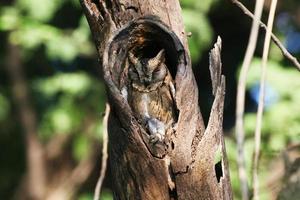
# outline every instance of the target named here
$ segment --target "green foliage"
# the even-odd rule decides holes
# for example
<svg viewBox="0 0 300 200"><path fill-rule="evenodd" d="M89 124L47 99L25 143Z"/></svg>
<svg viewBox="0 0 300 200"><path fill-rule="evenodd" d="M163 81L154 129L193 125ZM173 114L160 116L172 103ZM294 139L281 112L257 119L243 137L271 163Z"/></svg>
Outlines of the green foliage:
<svg viewBox="0 0 300 200"><path fill-rule="evenodd" d="M112 192L108 190L103 190L101 194L101 195L100 199L107 200L113 200Z"/></svg>
<svg viewBox="0 0 300 200"><path fill-rule="evenodd" d="M77 161L79 161L85 158L88 154L90 150L90 144L88 138L82 133L76 136L74 141L73 144L73 155Z"/></svg>
<svg viewBox="0 0 300 200"><path fill-rule="evenodd" d="M33 84L34 89L36 90L43 95L47 96L48 97L52 97L56 95L57 93L62 92L69 95L84 96L92 86L93 82L93 81L90 76L84 73L80 72L78 73L58 73L51 77L39 79L34 81Z"/></svg>
<svg viewBox="0 0 300 200"><path fill-rule="evenodd" d="M272 176L273 171L270 172L270 160L280 153L289 143L300 141L300 108L299 103L300 95L300 88L299 75L293 67L289 67L282 65L278 57L274 60L268 60L267 84L278 94L278 99L269 107L265 108L263 119L262 130L261 156L259 168L259 174L260 184L264 186L269 177ZM256 112L255 112L245 114L245 127L246 139L244 148L247 170L247 176L251 181L252 173L251 169L253 162L254 135L256 124ZM240 188L238 178L238 174L236 162L236 143L227 138L226 143L230 166L231 180L234 192L235 199L241 199ZM260 81L261 71L261 59L255 58L250 67L247 82L247 89L250 89ZM260 195L261 199L270 199L270 192L265 188L260 190ZM276 51L273 51L277 55Z"/></svg>
<svg viewBox="0 0 300 200"><path fill-rule="evenodd" d="M271 85L279 95L278 101L271 107L265 110L264 121L262 130L264 134L263 136L271 139L267 141L264 150L271 151L278 151L281 149L283 149L286 144L291 141L300 141L300 108L299 103L300 95L300 88L299 75L295 73L295 69L291 68L284 68L277 62L270 60L268 64L268 69L267 84ZM252 64L249 72L249 76L247 86L249 88L259 81L261 72L260 67L261 63L261 59L255 59ZM254 113L246 115L246 134L250 135L254 132L255 128L255 123L256 117Z"/></svg>
<svg viewBox="0 0 300 200"><path fill-rule="evenodd" d="M51 138L55 134L67 134L78 131L83 125L85 115L90 115L91 110L93 113L93 119L100 120L100 113L103 112L105 99L104 94L104 86L85 73L81 72L75 72L73 73L58 73L50 77L34 80L32 84L33 91L38 94L39 98L47 102L51 102L45 107L41 118L39 131L42 138L47 139ZM89 98L91 94L94 97ZM96 122L95 126L99 126ZM96 134L100 134L98 130Z"/></svg>
<svg viewBox="0 0 300 200"><path fill-rule="evenodd" d="M219 0L196 1L188 0L184 0L180 2L183 8L182 13L185 26L187 33L191 32L192 34L190 38L188 38L188 42L192 60L193 62L197 62L201 57L202 52L208 48L212 42L212 37L213 35L211 26L208 20L207 13L213 4Z"/></svg>
<svg viewBox="0 0 300 200"><path fill-rule="evenodd" d="M17 9L13 7L0 7L0 31L5 31L12 30L18 27L19 23L19 15L20 11Z"/></svg>
<svg viewBox="0 0 300 200"><path fill-rule="evenodd" d="M27 15L34 19L38 21L45 22L49 21L53 16L58 9L63 3L63 1L57 0L43 0L43 4L42 2L41 4L39 0L17 0L16 5L21 12L25 12L26 14Z"/></svg>
<svg viewBox="0 0 300 200"><path fill-rule="evenodd" d="M92 53L94 49L93 45L91 45L89 38L89 30L87 26L86 20L83 16L80 21L80 24L78 28L70 32L68 30L55 35L47 41L46 45L47 49L47 52L50 58L56 58L61 59L65 61L70 61L74 59L78 54L87 55L93 54Z"/></svg>
<svg viewBox="0 0 300 200"><path fill-rule="evenodd" d="M80 54L85 55L91 55L94 49L89 38L89 30L84 16L81 17L79 21L79 26L73 29L62 29L45 22L47 22L54 17L55 13L63 4L69 1L46 0L41 3L37 0L19 0L13 8L12 6L6 7L2 7L0 10L0 31L10 31L10 41L15 44L20 45L24 50L27 56L31 56L32 50L36 49L39 47L44 46L47 54L50 59L59 59L69 63L71 61ZM78 5L73 3L75 7Z"/></svg>
<svg viewBox="0 0 300 200"><path fill-rule="evenodd" d="M240 199L241 194L240 193L240 187L238 177L238 173L236 157L236 144L232 139L226 138L225 142L226 148L226 152L228 157L230 174L231 183L233 191L234 199Z"/></svg>
<svg viewBox="0 0 300 200"><path fill-rule="evenodd" d="M84 193L86 194L81 194L78 198L78 200L93 200L93 195L88 193Z"/></svg>
<svg viewBox="0 0 300 200"><path fill-rule="evenodd" d="M58 9L70 1L46 0L42 4L37 0L18 0L14 7L3 7L0 11L0 31L10 31L10 40L14 43L22 46L29 56L33 49L44 46L47 54L50 59L60 59L66 62L70 62L79 54L86 54L90 55L93 51L93 45L91 45L89 38L89 30L87 26L86 20L83 16L80 20L79 25L76 29L61 29L47 23L49 21L54 17ZM183 7L183 17L186 28L186 32L191 32L192 34L188 41L193 63L200 59L202 52L208 48L212 41L212 30L206 15L210 8L217 0L197 1L185 0L180 2ZM74 7L78 7L78 2L73 0L71 2Z"/></svg>
<svg viewBox="0 0 300 200"><path fill-rule="evenodd" d="M0 122L5 119L7 118L8 114L10 111L10 104L8 100L5 96L0 93Z"/></svg>
<svg viewBox="0 0 300 200"><path fill-rule="evenodd" d="M81 123L80 123L83 117L82 113L79 111L77 106L73 100L72 97L70 99L68 96L64 96L60 98L60 99L57 103L51 107L49 107L42 118L41 122L40 123L40 133L43 138L50 138L55 134L68 134L73 131L80 127Z"/></svg>
<svg viewBox="0 0 300 200"><path fill-rule="evenodd" d="M182 12L186 30L186 32L191 32L192 34L190 38L188 38L188 42L191 55L192 61L198 61L201 55L202 51L206 49L210 45L212 38L212 31L209 23L207 17L203 14L194 10L186 9ZM197 21L194 20L197 19Z"/></svg>
<svg viewBox="0 0 300 200"><path fill-rule="evenodd" d="M95 133L97 137L101 139L102 142L103 140L103 124L101 120L101 124L99 121L95 126L93 132Z"/></svg>
<svg viewBox="0 0 300 200"><path fill-rule="evenodd" d="M108 190L106 190L106 189L102 191L101 194L100 199L103 200L113 200L112 192ZM83 194L79 196L78 200L93 200L93 195L91 194Z"/></svg>
<svg viewBox="0 0 300 200"><path fill-rule="evenodd" d="M208 12L210 8L213 3L218 2L218 0L207 0L203 1L187 0L181 0L180 3L183 8L189 9L193 9L198 10L198 11L207 13Z"/></svg>

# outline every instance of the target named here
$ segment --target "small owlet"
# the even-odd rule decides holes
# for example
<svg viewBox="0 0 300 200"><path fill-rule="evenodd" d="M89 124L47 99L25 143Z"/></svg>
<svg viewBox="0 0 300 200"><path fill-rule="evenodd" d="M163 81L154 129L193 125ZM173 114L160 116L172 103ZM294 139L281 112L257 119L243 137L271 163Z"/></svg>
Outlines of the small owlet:
<svg viewBox="0 0 300 200"><path fill-rule="evenodd" d="M154 58L138 58L131 52L128 53L129 68L128 69L129 80L128 101L133 111L135 116L150 133L150 143L162 142L164 139L166 134L175 122L176 117L175 110L175 104L174 100L175 96L175 89L171 75L165 63L165 51L161 50Z"/></svg>

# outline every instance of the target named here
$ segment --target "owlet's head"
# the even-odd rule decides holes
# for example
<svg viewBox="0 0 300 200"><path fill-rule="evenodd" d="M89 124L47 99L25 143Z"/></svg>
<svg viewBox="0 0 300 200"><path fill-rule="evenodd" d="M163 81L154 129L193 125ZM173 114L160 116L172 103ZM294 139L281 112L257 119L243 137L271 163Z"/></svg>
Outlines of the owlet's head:
<svg viewBox="0 0 300 200"><path fill-rule="evenodd" d="M163 48L155 57L151 58L146 58L140 59L138 58L131 52L128 53L128 59L130 64L128 73L130 78L133 82L133 83L147 88L149 86L162 82L167 74L167 68L165 64L165 52Z"/></svg>

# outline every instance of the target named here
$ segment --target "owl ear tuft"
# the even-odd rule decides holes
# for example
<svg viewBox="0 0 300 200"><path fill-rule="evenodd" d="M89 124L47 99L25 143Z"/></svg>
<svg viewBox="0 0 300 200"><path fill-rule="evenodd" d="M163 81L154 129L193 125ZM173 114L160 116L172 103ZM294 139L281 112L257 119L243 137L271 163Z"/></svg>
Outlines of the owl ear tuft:
<svg viewBox="0 0 300 200"><path fill-rule="evenodd" d="M128 53L128 55L129 61L134 65L136 66L138 63L138 58L136 57L135 56L130 50Z"/></svg>
<svg viewBox="0 0 300 200"><path fill-rule="evenodd" d="M150 59L148 63L149 63L149 67L153 69L151 70L153 70L160 65L160 64L165 62L165 51L163 48L155 57Z"/></svg>
<svg viewBox="0 0 300 200"><path fill-rule="evenodd" d="M165 50L163 49L161 50L160 50L158 54L153 58L158 61L160 62L158 63L161 63L165 62Z"/></svg>

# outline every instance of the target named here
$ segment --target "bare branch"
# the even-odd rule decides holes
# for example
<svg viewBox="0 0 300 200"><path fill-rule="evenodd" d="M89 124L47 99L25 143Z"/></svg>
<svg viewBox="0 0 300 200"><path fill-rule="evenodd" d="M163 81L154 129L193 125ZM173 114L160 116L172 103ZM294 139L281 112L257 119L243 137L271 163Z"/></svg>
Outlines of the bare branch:
<svg viewBox="0 0 300 200"><path fill-rule="evenodd" d="M259 28L259 23L262 13L263 8L264 0L258 0L255 6L255 14L254 18L257 20L253 20L252 25L251 31L247 48L240 74L239 79L237 94L236 115L236 131L237 147L238 151L237 158L238 167L240 183L241 183L242 197L243 200L249 200L248 187L248 183L247 179L245 163L244 148L244 123L243 118L244 114L245 92L247 76L251 61L253 57L255 48L256 46ZM237 1L232 1L235 2Z"/></svg>
<svg viewBox="0 0 300 200"><path fill-rule="evenodd" d="M284 56L291 62L293 63L298 70L299 72L300 70L300 64L298 60L292 55L288 52L288 51L276 36L272 33L271 34L271 38L272 40L277 46L281 51ZM251 18L253 19L251 20L256 20L255 16L240 2L237 0L231 0L231 2L238 6L244 13L245 14ZM258 21L261 27L266 31L267 31L267 27L263 22L259 20L260 21Z"/></svg>
<svg viewBox="0 0 300 200"><path fill-rule="evenodd" d="M95 190L94 196L94 200L98 200L100 199L100 195L101 189L104 179L106 171L107 165L107 161L108 155L107 151L108 147L108 132L107 130L108 118L110 111L110 107L108 103L106 105L105 115L103 121L103 137L102 156L102 162L101 167L100 174Z"/></svg>
<svg viewBox="0 0 300 200"><path fill-rule="evenodd" d="M277 2L277 0L272 0L271 5L270 11L268 19L267 29L264 44L262 62L262 71L260 85L260 92L258 109L257 113L257 117L255 135L255 144L254 155L253 176L253 184L254 200L258 200L259 198L259 189L258 170L258 166L260 149L261 137L261 132L262 120L264 104L265 90L265 85L267 70L267 65L269 50L271 38L273 24L275 13Z"/></svg>
<svg viewBox="0 0 300 200"><path fill-rule="evenodd" d="M94 161L96 156L95 151L91 151L86 159L81 160L76 166L76 167L72 169L64 179L63 181L56 183L51 189L51 186L48 186L48 191L49 191L44 199L47 200L68 199L74 199L74 196L79 189L82 185L87 179L91 173L94 167L95 163ZM95 144L92 148L96 148Z"/></svg>
<svg viewBox="0 0 300 200"><path fill-rule="evenodd" d="M53 160L59 157L63 153L65 149L64 148L66 144L70 139L72 135L73 134L65 133L64 134L60 134L54 135L51 139L47 144L45 147L45 154L47 158L47 160Z"/></svg>

